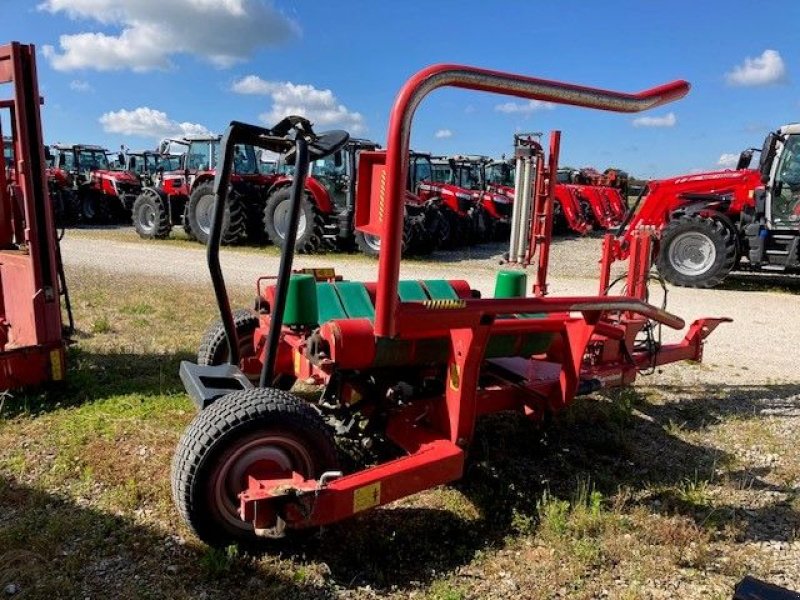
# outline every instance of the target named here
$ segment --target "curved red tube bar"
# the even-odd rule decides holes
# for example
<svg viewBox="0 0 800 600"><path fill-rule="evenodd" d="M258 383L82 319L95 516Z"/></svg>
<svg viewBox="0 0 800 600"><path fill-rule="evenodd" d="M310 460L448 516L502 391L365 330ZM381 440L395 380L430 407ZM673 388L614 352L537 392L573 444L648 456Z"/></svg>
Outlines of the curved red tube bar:
<svg viewBox="0 0 800 600"><path fill-rule="evenodd" d="M690 86L688 82L679 80L633 94L618 92L461 65L441 64L423 69L409 79L399 92L391 113L387 139L387 211L382 230L376 303L375 333L383 338L396 336L396 313L399 301L397 291L400 263L404 197L407 177L410 127L415 110L424 97L439 87L456 87L550 102L617 112L639 112L680 99L688 93Z"/></svg>

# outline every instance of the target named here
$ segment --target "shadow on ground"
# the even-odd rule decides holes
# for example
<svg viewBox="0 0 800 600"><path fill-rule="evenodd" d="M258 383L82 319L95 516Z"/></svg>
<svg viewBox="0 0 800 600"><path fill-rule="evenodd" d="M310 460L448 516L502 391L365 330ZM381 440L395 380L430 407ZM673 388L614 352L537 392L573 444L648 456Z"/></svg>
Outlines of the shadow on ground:
<svg viewBox="0 0 800 600"><path fill-rule="evenodd" d="M80 405L115 396L133 394L148 396L182 393L184 389L179 377L179 365L182 360L196 360L195 356L188 353L166 354L142 354L113 352L105 353L90 352L74 347L69 349L67 356L68 376L64 384L54 384L40 391L14 393L2 404L2 416L8 418L24 413L39 414L66 407Z"/></svg>
<svg viewBox="0 0 800 600"><path fill-rule="evenodd" d="M214 553L199 544L187 544L175 536L135 523L132 519L94 510L7 479L0 479L0 589L16 586L15 598L240 598L246 595L264 598L331 598L330 591L294 580L277 569L266 576L245 559L230 560L222 553Z"/></svg>
<svg viewBox="0 0 800 600"><path fill-rule="evenodd" d="M734 291L769 292L776 292L792 294L800 294L800 274L784 274L764 272L747 272L741 271L729 274L719 289Z"/></svg>

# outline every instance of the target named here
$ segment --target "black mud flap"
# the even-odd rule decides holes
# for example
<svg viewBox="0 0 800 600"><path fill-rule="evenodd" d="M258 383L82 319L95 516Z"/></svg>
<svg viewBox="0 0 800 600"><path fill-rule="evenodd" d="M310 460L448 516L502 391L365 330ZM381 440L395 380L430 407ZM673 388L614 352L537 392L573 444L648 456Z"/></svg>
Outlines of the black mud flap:
<svg viewBox="0 0 800 600"><path fill-rule="evenodd" d="M228 364L216 366L203 366L183 360L180 365L180 377L188 394L198 409L202 410L219 398L235 391L249 389L254 387L248 378L236 366Z"/></svg>
<svg viewBox="0 0 800 600"><path fill-rule="evenodd" d="M746 576L736 585L733 600L800 600L800 594L759 580L749 576Z"/></svg>

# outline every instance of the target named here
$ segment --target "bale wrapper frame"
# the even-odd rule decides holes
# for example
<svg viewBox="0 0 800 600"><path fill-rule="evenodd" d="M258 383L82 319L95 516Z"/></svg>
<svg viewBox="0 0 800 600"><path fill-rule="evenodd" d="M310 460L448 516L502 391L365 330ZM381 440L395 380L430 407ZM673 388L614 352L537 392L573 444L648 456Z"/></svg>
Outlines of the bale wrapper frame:
<svg viewBox="0 0 800 600"><path fill-rule="evenodd" d="M421 100L434 89L450 86L617 112L638 112L675 100L688 93L689 85L681 80L636 94L619 93L465 66L437 65L418 72L402 87L391 114L386 154L373 153L359 166L356 227L381 239L377 282L345 281L331 269L293 270L293 248L284 249L278 276L258 279L254 311L232 313L219 261L219 236L234 144L245 142L292 155L296 165L291 226L295 228L308 161L334 151L347 139L343 131L316 136L307 121L293 116L270 130L233 122L226 135L224 160L215 182L216 210L208 256L221 316L215 339L225 342L226 365L182 363L181 375L190 395L201 410L180 441L173 464L173 496L183 517L198 537L212 544L247 543L333 522L461 477L478 417L511 409L536 420L567 407L577 395L631 383L642 370L678 360L701 360L704 340L725 318L708 318L693 322L682 341L673 344L641 343L641 336L656 325L681 330L684 320L645 302L652 252L648 235L636 235L625 295L608 296L606 274L598 296L547 297L547 268L559 135L551 136L549 159L540 146L530 153L537 175L532 186L522 186L532 197L514 202L521 207L513 256L538 266L531 296L522 269L500 271L494 298L485 298L465 280L400 280L400 262L411 119ZM320 398L306 401L285 390L297 379L324 387ZM339 462L341 441L363 451L364 464L346 470ZM252 322L245 336L241 323Z"/></svg>

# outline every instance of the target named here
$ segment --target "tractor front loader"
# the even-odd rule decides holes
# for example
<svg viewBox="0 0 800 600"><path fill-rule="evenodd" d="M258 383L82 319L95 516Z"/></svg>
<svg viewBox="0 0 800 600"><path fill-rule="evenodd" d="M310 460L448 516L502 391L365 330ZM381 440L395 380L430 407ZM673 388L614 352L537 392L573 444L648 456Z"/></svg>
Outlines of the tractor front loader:
<svg viewBox="0 0 800 600"><path fill-rule="evenodd" d="M55 225L53 208L48 193L47 171L40 116L40 97L38 88L34 46L14 42L0 47L0 131L4 123L10 123L10 131L0 133L11 152L0 155L0 392L64 379L66 337L70 333L63 328L61 299L63 295L71 329L72 322ZM11 157L13 164L5 163Z"/></svg>
<svg viewBox="0 0 800 600"><path fill-rule="evenodd" d="M288 240L296 233L309 162L333 153L347 141L344 132L316 135L302 117L287 118L271 130L233 122L225 135L221 167L213 183L216 197L207 257L221 320L206 332L196 363L182 362L181 377L199 412L178 443L172 470L173 496L181 515L193 532L209 544L257 543L302 529L333 523L462 476L477 418L510 409L537 421L568 406L578 394L632 383L641 370L680 360L702 360L704 340L725 319L709 318L692 323L682 341L663 345L648 335L658 325L681 330L684 320L645 301L652 238L638 235L625 295L611 296L604 287L598 296L547 297L547 275L559 138L553 133L548 154L537 142L519 158L531 181L518 181L511 230L516 233L511 262L537 264L532 293L521 266L499 272L494 297L485 298L465 280L400 279L411 122L416 106L434 89L450 86L618 112L638 112L675 100L686 94L690 86L682 80L636 94L626 94L464 66L436 65L417 73L401 88L390 117L387 151L360 163L355 227L381 239L377 282L347 281L330 269L294 269L294 246L285 246L277 276L259 278L254 308L232 312L219 259L219 244L234 144L246 142L288 155L295 165L288 224ZM370 451L363 465L345 470L337 459L337 441ZM302 399L288 391L295 380L318 384L323 390L318 399Z"/></svg>

